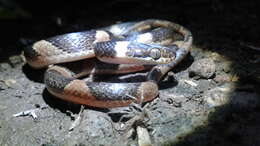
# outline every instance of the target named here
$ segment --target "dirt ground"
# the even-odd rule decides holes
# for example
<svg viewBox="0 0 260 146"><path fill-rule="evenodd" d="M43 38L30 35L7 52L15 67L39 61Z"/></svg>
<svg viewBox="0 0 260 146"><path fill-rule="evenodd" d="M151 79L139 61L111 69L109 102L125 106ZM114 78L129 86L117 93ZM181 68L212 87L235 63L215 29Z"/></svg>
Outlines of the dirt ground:
<svg viewBox="0 0 260 146"><path fill-rule="evenodd" d="M44 8L26 6L26 3L20 3L16 1L11 1L17 11L10 12L6 5L0 6L8 15L0 13L1 20L0 24L1 28L6 27L7 29L2 31L6 36L0 47L0 115L0 145L41 145L45 146L60 145L98 145L102 146L117 145L142 145L146 142L154 145L203 146L210 145L215 146L260 145L260 105L260 59L259 26L259 18L257 14L257 2L222 2L217 0L213 1L181 2L176 1L177 5L173 6L165 2L142 2L131 0L122 2L118 1L106 2L97 10L91 7L98 4L91 5L84 8L75 4L67 3L57 8L57 3L44 15L40 11ZM85 30L113 24L119 21L141 20L148 18L157 18L170 20L181 24L190 29L194 37L194 43L190 54L159 83L160 90L159 97L151 102L144 104L142 109L131 107L112 109L104 109L89 107L84 108L83 113L79 115L81 106L58 99L49 94L42 81L44 69L36 70L29 67L22 54L22 48L34 41L47 37L68 32ZM16 117L13 115L33 109L35 116L20 116ZM145 72L130 75L132 77L145 75ZM71 13L67 13L67 8L71 5ZM125 79L129 78L128 74L119 78ZM87 13L89 12L96 13L95 17ZM128 111L128 114L119 114L124 111ZM77 125L71 129L76 120ZM122 115L129 116L122 119ZM121 13L115 13L115 9ZM78 122L78 116L82 117ZM145 137L151 140L146 141ZM43 3L43 7L48 5ZM104 15L106 11L110 12Z"/></svg>

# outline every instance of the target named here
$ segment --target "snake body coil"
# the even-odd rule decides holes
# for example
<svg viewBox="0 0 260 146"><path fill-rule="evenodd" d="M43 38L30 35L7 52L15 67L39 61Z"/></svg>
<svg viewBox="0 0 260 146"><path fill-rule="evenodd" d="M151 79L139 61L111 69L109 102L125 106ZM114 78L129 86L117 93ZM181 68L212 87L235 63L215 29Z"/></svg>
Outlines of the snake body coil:
<svg viewBox="0 0 260 146"><path fill-rule="evenodd" d="M27 61L29 65L35 68L49 67L45 73L44 81L49 92L62 99L80 104L90 105L91 106L108 108L115 107L126 106L134 102L140 103L152 100L158 95L158 83L163 76L186 56L190 50L192 42L192 36L189 30L175 23L163 20L150 19L142 21L117 24L97 30L92 30L88 31L65 34L36 42L30 47L24 50ZM127 73L145 70L151 69L147 76L147 81L143 82L129 83L88 82L78 79L80 77L90 74L114 74ZM176 42L175 38L176 32L182 36L182 40ZM69 62L79 61L78 64Z"/></svg>

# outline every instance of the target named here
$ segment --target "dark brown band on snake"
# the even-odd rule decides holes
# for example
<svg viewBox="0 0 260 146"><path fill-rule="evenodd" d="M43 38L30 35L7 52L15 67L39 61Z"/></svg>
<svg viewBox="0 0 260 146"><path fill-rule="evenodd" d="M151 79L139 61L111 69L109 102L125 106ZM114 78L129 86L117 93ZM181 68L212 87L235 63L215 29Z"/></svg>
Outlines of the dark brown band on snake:
<svg viewBox="0 0 260 146"><path fill-rule="evenodd" d="M177 24L167 21L150 19L141 22L117 24L109 27L103 28L103 30L95 30L66 34L39 41L33 44L31 48L25 50L25 56L30 66L37 68L45 67L51 64L63 63L96 57L100 60L108 63L102 63L94 59L83 61L78 65L63 64L59 66L55 65L48 68L45 74L44 81L49 92L62 99L80 104L90 105L91 106L109 108L113 107L126 106L133 102L140 103L152 100L158 95L158 88L157 84L165 74L183 59L189 53L192 42L192 35L187 29ZM148 69L153 67L149 73L145 82L127 83L88 82L76 78L89 74L113 74L134 72ZM176 41L174 37L175 32L182 35L182 40Z"/></svg>

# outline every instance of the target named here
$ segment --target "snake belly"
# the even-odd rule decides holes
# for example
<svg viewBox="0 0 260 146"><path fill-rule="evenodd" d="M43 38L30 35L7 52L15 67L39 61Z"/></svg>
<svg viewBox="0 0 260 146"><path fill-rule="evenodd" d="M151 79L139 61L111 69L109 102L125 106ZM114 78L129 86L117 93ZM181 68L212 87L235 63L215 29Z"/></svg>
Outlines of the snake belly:
<svg viewBox="0 0 260 146"><path fill-rule="evenodd" d="M152 19L142 21L116 24L111 26L95 30L71 33L60 35L47 39L36 42L31 46L25 49L24 53L28 64L34 68L39 68L48 67L44 76L44 82L48 91L56 97L79 104L82 104L96 107L107 108L126 106L134 102L139 103L146 102L151 100L158 96L158 83L165 74L182 60L187 55L191 48L192 40L192 36L189 30L178 24L169 21ZM77 78L90 74L117 74L141 71L151 69L148 73L147 80L143 82L125 83L91 82L87 82ZM182 39L178 41L175 40L175 34L181 35Z"/></svg>

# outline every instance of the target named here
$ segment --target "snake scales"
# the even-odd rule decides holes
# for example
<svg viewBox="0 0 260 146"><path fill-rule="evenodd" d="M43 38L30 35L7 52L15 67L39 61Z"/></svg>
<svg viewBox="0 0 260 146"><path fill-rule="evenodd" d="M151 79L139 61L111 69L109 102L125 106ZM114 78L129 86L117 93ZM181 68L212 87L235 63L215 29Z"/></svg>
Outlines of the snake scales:
<svg viewBox="0 0 260 146"><path fill-rule="evenodd" d="M80 104L84 104L90 106L107 108L125 106L129 105L133 102L140 103L152 100L158 95L158 83L164 75L182 60L190 52L192 41L192 35L190 31L182 26L166 20L149 19L138 22L132 22L116 24L111 26L94 30L64 34L60 35L36 42L31 46L26 48L24 52L28 64L34 68L39 68L48 67L44 76L44 81L49 92L55 96L65 100ZM123 83L95 82L87 82L78 78L91 74L115 74L135 72L150 69L147 75L147 80L143 82ZM173 36L177 33L183 37L180 41L176 41ZM78 61L83 60L76 65L70 66L70 62Z"/></svg>

